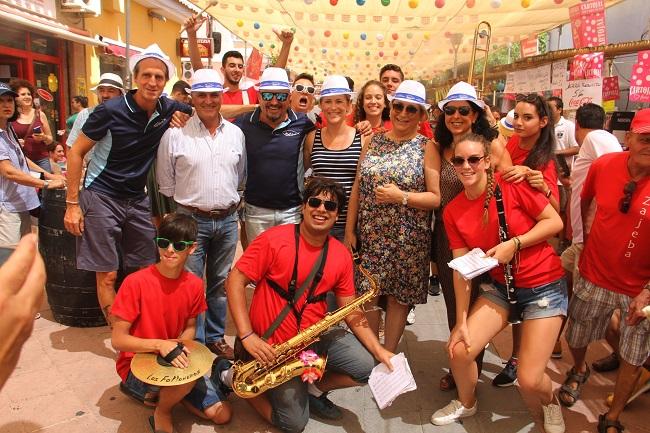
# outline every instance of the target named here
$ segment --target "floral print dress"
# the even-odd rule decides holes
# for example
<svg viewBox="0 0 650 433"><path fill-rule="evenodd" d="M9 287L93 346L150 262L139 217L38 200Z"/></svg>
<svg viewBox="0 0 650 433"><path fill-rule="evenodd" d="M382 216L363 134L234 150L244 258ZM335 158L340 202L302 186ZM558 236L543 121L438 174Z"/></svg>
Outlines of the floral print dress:
<svg viewBox="0 0 650 433"><path fill-rule="evenodd" d="M400 142L395 142L387 138L385 134L381 133L374 136L360 167L359 202L359 214L358 223L362 264L379 282L381 295L392 295L399 303L411 305L426 303L428 282L431 232L430 227L430 211L417 209L400 204L378 204L375 200L375 188L390 183L397 185L402 191L413 192L425 192L424 163L424 149L428 139L419 134L411 140ZM367 279L360 277L357 282L357 287L364 291L368 289Z"/></svg>

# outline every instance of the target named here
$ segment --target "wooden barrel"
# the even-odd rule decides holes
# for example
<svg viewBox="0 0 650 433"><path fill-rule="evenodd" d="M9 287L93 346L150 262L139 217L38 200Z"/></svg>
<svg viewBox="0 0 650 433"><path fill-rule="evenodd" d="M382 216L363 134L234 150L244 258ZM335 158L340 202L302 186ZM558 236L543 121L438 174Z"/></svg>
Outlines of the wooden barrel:
<svg viewBox="0 0 650 433"><path fill-rule="evenodd" d="M76 238L65 230L63 220L66 208L66 192L63 188L56 190L43 190L43 201L39 221L39 250L44 259L47 275L46 290L49 304L55 320L63 325L78 327L93 327L106 325L105 319L100 308L97 297L95 273L76 269Z"/></svg>

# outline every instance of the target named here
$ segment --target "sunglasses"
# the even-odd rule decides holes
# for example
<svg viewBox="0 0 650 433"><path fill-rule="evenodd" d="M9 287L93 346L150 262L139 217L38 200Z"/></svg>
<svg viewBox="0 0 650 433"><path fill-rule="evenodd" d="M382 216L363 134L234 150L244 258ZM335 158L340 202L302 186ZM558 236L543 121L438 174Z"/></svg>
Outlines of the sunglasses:
<svg viewBox="0 0 650 433"><path fill-rule="evenodd" d="M174 251L181 252L185 250L196 243L193 241L179 241L173 242L168 239L160 237L156 237L155 240L158 248L167 249L169 246L171 244Z"/></svg>
<svg viewBox="0 0 650 433"><path fill-rule="evenodd" d="M532 104L539 104L543 109L543 113L540 113L544 116L548 116L547 104L545 100L539 95L535 93L528 94L517 94L515 98L515 102L524 102Z"/></svg>
<svg viewBox="0 0 650 433"><path fill-rule="evenodd" d="M310 207L314 208L318 208L322 204L323 204L326 210L329 211L336 211L338 207L338 203L334 201L327 200L323 200L319 198L316 197L312 197L308 199L307 203Z"/></svg>
<svg viewBox="0 0 650 433"><path fill-rule="evenodd" d="M261 92L261 96L263 101L271 101L274 97L276 98L278 102L282 102L286 101L289 95L288 93L283 93L265 92Z"/></svg>
<svg viewBox="0 0 650 433"><path fill-rule="evenodd" d="M452 165L456 167L462 167L465 163L466 160L470 166L473 167L477 166L481 160L482 160L487 156L485 155L481 156L471 156L466 159L462 157L458 156L456 156L452 157L450 161L451 161Z"/></svg>
<svg viewBox="0 0 650 433"><path fill-rule="evenodd" d="M445 115L451 116L455 114L457 112L462 116L467 116L472 112L471 107L467 106L459 106L461 107L446 105L443 109Z"/></svg>
<svg viewBox="0 0 650 433"><path fill-rule="evenodd" d="M633 194L636 189L637 185L635 181L629 181L624 187L623 194L624 192L624 197L620 200L619 207L620 212L626 214L630 210L631 204Z"/></svg>
<svg viewBox="0 0 650 433"><path fill-rule="evenodd" d="M315 92L315 87L311 86L306 86L301 84L297 84L292 88L296 91L302 93L314 94Z"/></svg>
<svg viewBox="0 0 650 433"><path fill-rule="evenodd" d="M419 111L418 107L417 107L413 105L409 105L405 106L404 104L397 102L393 102L392 105L392 109L398 113L400 113L405 110L408 114L413 115L417 114Z"/></svg>

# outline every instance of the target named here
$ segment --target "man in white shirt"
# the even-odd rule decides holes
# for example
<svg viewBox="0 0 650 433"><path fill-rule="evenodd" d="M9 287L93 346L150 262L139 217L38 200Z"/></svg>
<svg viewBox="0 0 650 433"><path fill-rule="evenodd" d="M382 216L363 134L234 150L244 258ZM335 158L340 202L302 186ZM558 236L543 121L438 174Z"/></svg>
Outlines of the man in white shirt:
<svg viewBox="0 0 650 433"><path fill-rule="evenodd" d="M205 268L207 273L206 299L208 306L204 321L197 322L197 339L204 342L214 354L231 359L234 357L232 349L224 340L224 335L227 305L224 287L224 282L231 267L236 252L238 221L237 212L246 175L246 152L244 136L241 130L220 115L223 82L219 74L213 69L200 69L195 72L191 89L192 99L196 113L183 128L169 129L161 139L157 157L157 177L160 193L173 198L178 205L177 212L191 214L198 224L197 250L187 259L187 269L202 278Z"/></svg>

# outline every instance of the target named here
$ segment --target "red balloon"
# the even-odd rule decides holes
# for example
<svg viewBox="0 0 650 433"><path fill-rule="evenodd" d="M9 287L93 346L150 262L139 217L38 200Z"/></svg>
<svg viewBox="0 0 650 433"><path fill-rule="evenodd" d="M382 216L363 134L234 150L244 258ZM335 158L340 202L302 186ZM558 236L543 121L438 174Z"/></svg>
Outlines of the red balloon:
<svg viewBox="0 0 650 433"><path fill-rule="evenodd" d="M338 0L330 0L330 3L332 6L336 6L338 2Z"/></svg>
<svg viewBox="0 0 650 433"><path fill-rule="evenodd" d="M469 8L473 8L475 5L475 0L467 0L466 2L466 6Z"/></svg>
<svg viewBox="0 0 650 433"><path fill-rule="evenodd" d="M400 36L396 33L393 33L391 36L393 40L397 40L399 37Z"/></svg>
<svg viewBox="0 0 650 433"><path fill-rule="evenodd" d="M443 0L435 0L435 7L439 8L443 8L445 4L445 1Z"/></svg>
<svg viewBox="0 0 650 433"><path fill-rule="evenodd" d="M331 36L331 31L327 30L324 32L324 36L327 37Z"/></svg>
<svg viewBox="0 0 650 433"><path fill-rule="evenodd" d="M553 1L557 4L560 4L564 1L562 0L555 0Z"/></svg>

